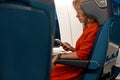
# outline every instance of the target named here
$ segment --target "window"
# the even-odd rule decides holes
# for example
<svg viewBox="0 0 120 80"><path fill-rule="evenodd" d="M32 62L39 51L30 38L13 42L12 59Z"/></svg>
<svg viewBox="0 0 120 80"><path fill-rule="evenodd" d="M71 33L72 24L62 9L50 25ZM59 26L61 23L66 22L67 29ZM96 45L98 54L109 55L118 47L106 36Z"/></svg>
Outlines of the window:
<svg viewBox="0 0 120 80"><path fill-rule="evenodd" d="M55 26L56 24L55 29L55 38L53 39L57 39L61 40L60 36L60 32L58 19L56 12L55 13ZM54 42L54 47L59 47L61 45L58 43Z"/></svg>

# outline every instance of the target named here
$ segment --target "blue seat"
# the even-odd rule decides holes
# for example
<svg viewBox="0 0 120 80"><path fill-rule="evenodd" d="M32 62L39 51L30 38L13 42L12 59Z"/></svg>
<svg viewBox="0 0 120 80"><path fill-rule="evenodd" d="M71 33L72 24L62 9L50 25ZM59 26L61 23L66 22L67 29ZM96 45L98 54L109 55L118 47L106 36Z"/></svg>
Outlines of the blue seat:
<svg viewBox="0 0 120 80"><path fill-rule="evenodd" d="M120 0L113 0L115 1L120 4Z"/></svg>
<svg viewBox="0 0 120 80"><path fill-rule="evenodd" d="M110 0L104 0L102 4L100 1L101 0L87 0L86 2L82 3L82 5L81 6L86 14L91 16L95 18L98 22L100 24L100 28L98 33L97 36L96 40L95 40L93 48L90 55L89 60L58 60L57 63L62 64L78 67L83 68L84 70L83 75L82 75L80 80L112 80L114 76L115 79L115 77L113 73L112 75L113 71L113 66L115 66L115 61L117 57L118 53L120 37L119 38L120 25L120 21L119 17L114 16L112 12L112 1Z"/></svg>
<svg viewBox="0 0 120 80"><path fill-rule="evenodd" d="M0 80L49 80L50 66L51 55L53 42L52 40L54 31L54 17L53 19L54 13L54 7L53 0L0 0Z"/></svg>

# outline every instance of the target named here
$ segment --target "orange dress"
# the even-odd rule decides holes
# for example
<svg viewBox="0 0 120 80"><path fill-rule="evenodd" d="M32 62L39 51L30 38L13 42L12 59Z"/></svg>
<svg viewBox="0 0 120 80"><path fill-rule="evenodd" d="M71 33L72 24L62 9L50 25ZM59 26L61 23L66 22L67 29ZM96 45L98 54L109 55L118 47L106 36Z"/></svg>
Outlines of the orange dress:
<svg viewBox="0 0 120 80"><path fill-rule="evenodd" d="M82 35L79 37L76 43L76 48L75 46L77 56L78 56L80 60L84 60L87 59L92 48L94 41L96 37L96 33L98 32L99 26L97 22L94 22L88 26L86 26L84 27ZM51 71L51 73L50 80L78 80L80 79L80 75L82 71L82 69L80 68L69 66L61 64L56 64L54 68L55 69Z"/></svg>

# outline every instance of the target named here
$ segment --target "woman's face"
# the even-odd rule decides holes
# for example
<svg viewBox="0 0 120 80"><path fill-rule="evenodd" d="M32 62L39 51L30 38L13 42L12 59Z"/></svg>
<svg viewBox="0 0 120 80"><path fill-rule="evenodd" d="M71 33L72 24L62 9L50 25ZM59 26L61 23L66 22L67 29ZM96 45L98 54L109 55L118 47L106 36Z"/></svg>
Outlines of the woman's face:
<svg viewBox="0 0 120 80"><path fill-rule="evenodd" d="M75 4L77 5L74 5L74 7L76 11L77 15L76 13L76 16L79 20L81 23L87 23L87 17L83 11L84 10L80 9L80 5L79 4Z"/></svg>

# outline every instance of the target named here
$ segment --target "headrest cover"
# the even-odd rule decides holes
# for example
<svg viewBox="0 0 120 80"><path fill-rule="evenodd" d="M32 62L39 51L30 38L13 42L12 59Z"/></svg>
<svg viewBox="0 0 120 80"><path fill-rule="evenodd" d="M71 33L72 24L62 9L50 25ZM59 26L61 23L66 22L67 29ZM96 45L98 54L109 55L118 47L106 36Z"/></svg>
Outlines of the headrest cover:
<svg viewBox="0 0 120 80"><path fill-rule="evenodd" d="M95 2L96 2L98 6L102 8L107 7L107 0L95 0Z"/></svg>
<svg viewBox="0 0 120 80"><path fill-rule="evenodd" d="M102 25L105 21L112 13L111 10L112 12L111 8L110 3L107 3L109 2L105 0L88 0L86 1L81 4L81 6L82 8L87 15L93 17L97 20L100 25ZM110 0L109 1L110 2Z"/></svg>

